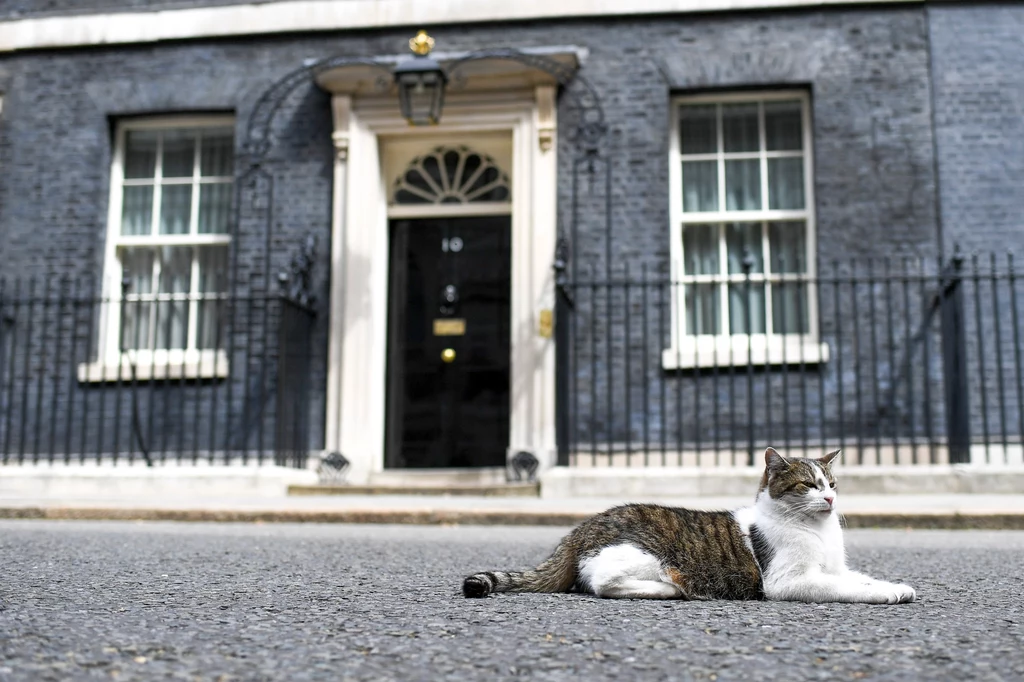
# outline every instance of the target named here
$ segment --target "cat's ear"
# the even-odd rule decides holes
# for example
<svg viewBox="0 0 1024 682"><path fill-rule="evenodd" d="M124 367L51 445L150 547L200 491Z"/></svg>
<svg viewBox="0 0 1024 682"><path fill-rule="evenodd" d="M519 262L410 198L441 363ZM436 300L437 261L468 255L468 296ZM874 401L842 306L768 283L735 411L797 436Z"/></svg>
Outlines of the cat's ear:
<svg viewBox="0 0 1024 682"><path fill-rule="evenodd" d="M837 459L841 453L841 448L829 453L822 457L817 459L818 462L827 467L831 465L833 461Z"/></svg>
<svg viewBox="0 0 1024 682"><path fill-rule="evenodd" d="M765 462L767 470L772 471L783 471L789 468L790 462L776 451L774 448L768 447L765 452Z"/></svg>

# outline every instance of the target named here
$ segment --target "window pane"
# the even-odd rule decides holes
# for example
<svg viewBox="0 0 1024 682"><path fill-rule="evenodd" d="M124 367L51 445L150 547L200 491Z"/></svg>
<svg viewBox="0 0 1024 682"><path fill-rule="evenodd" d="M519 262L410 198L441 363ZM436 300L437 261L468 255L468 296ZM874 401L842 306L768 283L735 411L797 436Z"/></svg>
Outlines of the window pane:
<svg viewBox="0 0 1024 682"><path fill-rule="evenodd" d="M726 210L758 210L762 208L761 200L760 161L756 160L734 160L725 162L726 200Z"/></svg>
<svg viewBox="0 0 1024 682"><path fill-rule="evenodd" d="M722 106L723 143L725 152L756 152L760 150L758 126L758 104L735 104Z"/></svg>
<svg viewBox="0 0 1024 682"><path fill-rule="evenodd" d="M199 248L199 293L224 293L227 289L227 266L228 246L210 246Z"/></svg>
<svg viewBox="0 0 1024 682"><path fill-rule="evenodd" d="M704 161L700 162L683 162L683 186L684 212L719 211L718 192L717 161Z"/></svg>
<svg viewBox="0 0 1024 682"><path fill-rule="evenodd" d="M198 305L197 334L197 348L202 349L212 349L223 347L224 343L225 302L217 296L202 297ZM226 246L202 247L199 252L199 292L203 294L224 293L227 289L227 262L228 250Z"/></svg>
<svg viewBox="0 0 1024 682"><path fill-rule="evenodd" d="M164 185L162 189L160 225L160 234L188 234L190 225L192 185Z"/></svg>
<svg viewBox="0 0 1024 682"><path fill-rule="evenodd" d="M732 334L765 333L765 298L764 285L759 283L744 283L729 285L729 308L730 330ZM749 300L747 294L749 286Z"/></svg>
<svg viewBox="0 0 1024 682"><path fill-rule="evenodd" d="M719 318L719 286L712 284L697 284L685 286L685 303L686 315L685 326L688 335L716 335L720 333Z"/></svg>
<svg viewBox="0 0 1024 682"><path fill-rule="evenodd" d="M164 177L192 177L193 171L196 133L184 131L168 131L163 134L163 148L162 171Z"/></svg>
<svg viewBox="0 0 1024 682"><path fill-rule="evenodd" d="M150 235L152 231L153 196L154 190L153 186L129 186L123 188L121 226L121 234L126 236L143 235Z"/></svg>
<svg viewBox="0 0 1024 682"><path fill-rule="evenodd" d="M803 158L777 158L767 160L768 168L769 201L771 209L796 210L805 208Z"/></svg>
<svg viewBox="0 0 1024 682"><path fill-rule="evenodd" d="M719 248L718 225L703 224L701 225L689 225L685 227L683 233L684 255L684 274L689 275L711 275L720 273L719 260Z"/></svg>
<svg viewBox="0 0 1024 682"><path fill-rule="evenodd" d="M682 154L717 153L716 105L700 105L698 106L681 106L680 111L680 148Z"/></svg>
<svg viewBox="0 0 1024 682"><path fill-rule="evenodd" d="M809 329L808 318L807 289L806 283L781 281L772 284L772 306L773 332L777 334L807 334Z"/></svg>
<svg viewBox="0 0 1024 682"><path fill-rule="evenodd" d="M429 155L423 158L422 167L426 174L434 182L437 187L442 188L444 187L444 182L442 178L443 172L439 163L436 157L432 155Z"/></svg>
<svg viewBox="0 0 1024 682"><path fill-rule="evenodd" d="M189 302L182 297L177 297L172 300L163 300L151 305L155 307L155 336L153 345L154 349L185 349L187 345Z"/></svg>
<svg viewBox="0 0 1024 682"><path fill-rule="evenodd" d="M191 287L192 247L163 247L161 253L160 294L164 295L157 305L155 348L164 349L179 349L186 348L189 316L189 304L187 297Z"/></svg>
<svg viewBox="0 0 1024 682"><path fill-rule="evenodd" d="M124 163L124 177L129 179L150 178L155 177L155 165L158 134L154 131L128 131L126 135L126 145Z"/></svg>
<svg viewBox="0 0 1024 682"><path fill-rule="evenodd" d="M479 154L471 153L465 156L461 185L468 183L474 178L484 164L483 158ZM406 180L412 187L420 189L432 194L435 192L429 184L422 178L421 174L410 170L406 174Z"/></svg>
<svg viewBox="0 0 1024 682"><path fill-rule="evenodd" d="M455 195L443 197L440 203L461 203L479 201L507 201L509 197L507 182L502 176L501 172L494 166L489 166L472 181L468 181L462 186L463 198Z"/></svg>
<svg viewBox="0 0 1024 682"><path fill-rule="evenodd" d="M121 249L120 254L122 269L122 276L129 280L128 295L147 294L152 293L154 254L153 249L132 247Z"/></svg>
<svg viewBox="0 0 1024 682"><path fill-rule="evenodd" d="M192 247L162 247L160 251L161 255L161 268L159 282L160 286L159 293L164 294L186 294L190 291L191 283L192 255Z"/></svg>
<svg viewBox="0 0 1024 682"><path fill-rule="evenodd" d="M725 226L728 263L728 273L733 274L743 274L743 260L748 253L753 262L751 273L764 273L764 265L762 249L761 223L730 223Z"/></svg>
<svg viewBox="0 0 1024 682"><path fill-rule="evenodd" d="M766 146L769 151L790 150L801 150L803 146L802 110L801 101L773 102L766 102L764 106L765 118Z"/></svg>
<svg viewBox="0 0 1024 682"><path fill-rule="evenodd" d="M804 221L789 221L769 224L769 248L772 273L807 273L806 238L806 230Z"/></svg>
<svg viewBox="0 0 1024 682"><path fill-rule="evenodd" d="M134 298L122 301L122 317L120 349L125 350L151 350L151 329L155 303L149 298L142 299Z"/></svg>
<svg viewBox="0 0 1024 682"><path fill-rule="evenodd" d="M204 131L201 138L201 150L200 171L202 176L233 176L233 132L230 128Z"/></svg>
<svg viewBox="0 0 1024 682"><path fill-rule="evenodd" d="M153 303L148 295L153 293L153 274L155 255L154 250L147 248L123 248L120 253L123 276L130 281L126 292L127 297L121 304L122 323L119 349L150 349L150 329Z"/></svg>
<svg viewBox="0 0 1024 682"><path fill-rule="evenodd" d="M445 176L448 178L451 185L457 187L461 178L459 178L459 163L463 157L458 151L452 150L448 150L443 154L444 170Z"/></svg>
<svg viewBox="0 0 1024 682"><path fill-rule="evenodd" d="M199 202L198 230L199 234L222 234L228 232L228 223L232 197L232 183L218 183L216 184L202 184L199 188L200 195Z"/></svg>

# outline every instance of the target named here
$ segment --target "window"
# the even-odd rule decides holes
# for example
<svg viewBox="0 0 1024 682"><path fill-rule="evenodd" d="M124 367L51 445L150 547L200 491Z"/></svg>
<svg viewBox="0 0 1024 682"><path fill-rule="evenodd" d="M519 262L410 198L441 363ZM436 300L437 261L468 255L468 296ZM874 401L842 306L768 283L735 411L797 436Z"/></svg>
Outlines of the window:
<svg viewBox="0 0 1024 682"><path fill-rule="evenodd" d="M123 352L141 364L183 364L204 376L222 371L201 368L198 362L212 362L213 352L224 347L223 321L228 274L229 224L233 193L234 139L233 119L220 117L203 119L168 119L122 123L118 128L112 171L112 191L107 259L109 295L117 302L108 309L103 357L107 364L124 364ZM121 298L122 278L129 283Z"/></svg>
<svg viewBox="0 0 1024 682"><path fill-rule="evenodd" d="M414 159L399 178L394 182L392 203L397 205L448 204L461 204L487 202L506 203L511 200L509 177L498 168L494 159L485 154L478 153L465 146L449 147L442 146Z"/></svg>
<svg viewBox="0 0 1024 682"><path fill-rule="evenodd" d="M671 155L673 278L681 284L675 288L673 346L664 356L667 367L738 363L754 362L760 364L822 360L820 349L814 347L815 300L808 280L813 274L814 236L809 99L803 91L675 99ZM743 268L745 261L750 267L749 282Z"/></svg>

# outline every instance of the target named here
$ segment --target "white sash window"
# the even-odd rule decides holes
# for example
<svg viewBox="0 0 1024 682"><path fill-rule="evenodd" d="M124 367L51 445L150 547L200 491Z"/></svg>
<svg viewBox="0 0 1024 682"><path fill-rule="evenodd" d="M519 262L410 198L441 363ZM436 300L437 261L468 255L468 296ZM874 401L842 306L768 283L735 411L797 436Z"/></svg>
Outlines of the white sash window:
<svg viewBox="0 0 1024 682"><path fill-rule="evenodd" d="M128 360L144 367L144 374L156 376L153 367L175 365L188 374L207 376L224 374L222 351L224 346L230 217L233 196L234 142L233 118L227 117L128 120L117 126L111 177L112 183L107 259L107 293L111 301L107 310L100 357L102 365L126 365Z"/></svg>
<svg viewBox="0 0 1024 682"><path fill-rule="evenodd" d="M674 304L673 347L665 352L664 365L685 366L755 362L762 365L790 361L818 362L824 359L816 343L816 303L814 287L814 229L812 151L809 98L803 91L680 97L673 102L673 127L671 149L673 281ZM750 266L749 281L744 271L744 261Z"/></svg>

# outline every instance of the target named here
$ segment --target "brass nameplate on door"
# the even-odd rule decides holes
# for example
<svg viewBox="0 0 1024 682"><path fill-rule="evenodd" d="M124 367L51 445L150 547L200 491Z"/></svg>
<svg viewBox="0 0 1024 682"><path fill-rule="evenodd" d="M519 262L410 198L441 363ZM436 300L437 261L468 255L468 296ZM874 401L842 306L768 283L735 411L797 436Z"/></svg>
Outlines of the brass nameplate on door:
<svg viewBox="0 0 1024 682"><path fill-rule="evenodd" d="M436 336L460 336L464 335L466 326L465 319L461 318L438 318L433 320L433 334Z"/></svg>
<svg viewBox="0 0 1024 682"><path fill-rule="evenodd" d="M553 334L554 325L553 312L551 309L544 309L539 312L538 331L538 335L543 338L551 338Z"/></svg>

